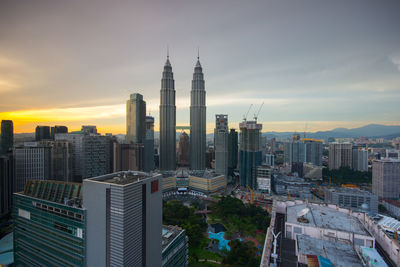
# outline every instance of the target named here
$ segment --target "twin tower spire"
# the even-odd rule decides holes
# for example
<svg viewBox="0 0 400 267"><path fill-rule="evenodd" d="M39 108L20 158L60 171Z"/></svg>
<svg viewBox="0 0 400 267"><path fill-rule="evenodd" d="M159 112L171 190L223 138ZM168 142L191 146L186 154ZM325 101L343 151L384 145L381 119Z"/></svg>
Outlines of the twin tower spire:
<svg viewBox="0 0 400 267"><path fill-rule="evenodd" d="M167 51L167 58L162 75L161 83L160 98L160 170L165 171L176 171L176 116L175 89L172 68L169 58L169 51ZM194 70L192 84L191 95L190 118L190 168L193 170L205 170L206 128L206 104L205 97L206 95L204 77L199 59L199 52Z"/></svg>

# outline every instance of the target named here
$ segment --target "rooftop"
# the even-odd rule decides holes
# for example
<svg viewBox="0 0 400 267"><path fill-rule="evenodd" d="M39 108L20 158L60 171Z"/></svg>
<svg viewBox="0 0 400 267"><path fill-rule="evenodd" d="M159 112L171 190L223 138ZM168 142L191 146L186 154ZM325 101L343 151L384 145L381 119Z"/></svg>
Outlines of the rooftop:
<svg viewBox="0 0 400 267"><path fill-rule="evenodd" d="M184 231L183 229L177 226L171 226L163 225L162 228L162 251L164 251L178 235Z"/></svg>
<svg viewBox="0 0 400 267"><path fill-rule="evenodd" d="M369 235L369 234L364 227L357 218L352 216L328 207L320 205L312 204L301 204L299 205L291 206L287 207L287 222L289 223L315 227L349 232L358 234L363 235Z"/></svg>
<svg viewBox="0 0 400 267"><path fill-rule="evenodd" d="M117 172L104 175L86 179L85 180L100 182L114 184L120 185L124 185L137 182L153 176L153 175L154 174L150 173L135 171L119 171L121 172Z"/></svg>
<svg viewBox="0 0 400 267"><path fill-rule="evenodd" d="M374 195L371 192L350 187L339 187L335 188L326 188L325 190L333 192L344 193L354 194L361 195L369 195L367 196Z"/></svg>
<svg viewBox="0 0 400 267"><path fill-rule="evenodd" d="M75 205L80 207L82 200L82 183L65 182L52 180L28 180L25 185L24 191L19 193L20 194L49 201L66 205Z"/></svg>
<svg viewBox="0 0 400 267"><path fill-rule="evenodd" d="M382 266L380 267L388 266L377 251L376 249L362 246L360 248L361 254L365 261L367 261L368 266Z"/></svg>
<svg viewBox="0 0 400 267"><path fill-rule="evenodd" d="M400 208L400 202L396 200L390 199L383 199L381 200L390 204Z"/></svg>
<svg viewBox="0 0 400 267"><path fill-rule="evenodd" d="M298 235L297 237L298 253L305 255L312 255L321 256L329 259L334 266L363 266L356 252L351 245L331 241L312 238L308 236L304 235Z"/></svg>

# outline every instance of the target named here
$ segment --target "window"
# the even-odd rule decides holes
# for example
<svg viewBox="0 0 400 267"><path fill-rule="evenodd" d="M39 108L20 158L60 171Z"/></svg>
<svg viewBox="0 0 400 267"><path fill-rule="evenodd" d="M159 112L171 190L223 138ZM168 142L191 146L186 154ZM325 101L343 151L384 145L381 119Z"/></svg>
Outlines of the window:
<svg viewBox="0 0 400 267"><path fill-rule="evenodd" d="M151 184L151 193L159 192L158 191L158 180L154 180L156 181L152 181Z"/></svg>
<svg viewBox="0 0 400 267"><path fill-rule="evenodd" d="M302 232L302 228L298 227L294 227L294 233L301 234Z"/></svg>

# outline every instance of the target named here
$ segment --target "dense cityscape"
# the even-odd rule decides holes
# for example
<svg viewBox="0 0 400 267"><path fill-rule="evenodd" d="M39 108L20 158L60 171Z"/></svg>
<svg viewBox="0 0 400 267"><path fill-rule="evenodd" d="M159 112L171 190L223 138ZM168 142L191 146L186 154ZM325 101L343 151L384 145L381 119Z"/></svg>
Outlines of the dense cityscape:
<svg viewBox="0 0 400 267"><path fill-rule="evenodd" d="M112 93L125 100L115 105L123 105L123 131L108 131L104 111L95 119L32 119L27 115L21 115L0 98L1 133L0 142L0 266L147 266L151 267L276 266L400 266L400 123L393 119L400 106L394 106L382 120L360 120L363 124L346 128L307 130L314 119L307 120L302 129L285 131L272 128L269 120L272 114L283 107L275 106L259 91L260 96L230 104L229 92L213 104L213 79L208 80L211 70L215 71L199 48L193 47L193 57L185 60L191 63L191 83L187 84L188 121L182 120L182 101L178 100L175 80L181 86L174 63L181 54L165 43L164 55L157 66L151 61L142 64L158 70L158 76L150 76L151 84L157 83L157 88L141 90L135 83L124 93ZM400 73L400 57L391 66L398 78ZM338 115L342 103L347 117L352 116L343 102L336 107ZM2 80L0 75L0 95L8 90ZM157 112L152 102L153 91L157 91ZM390 92L397 96L400 91L398 84ZM311 113L325 114L324 106ZM301 106L293 105L294 113L301 112ZM83 94L73 96L78 104ZM4 61L0 50L0 70ZM94 99L97 92L89 90ZM335 101L326 96L323 101ZM80 122L80 129L76 128L75 122ZM284 122L294 124L295 119ZM392 104L388 99L387 108Z"/></svg>

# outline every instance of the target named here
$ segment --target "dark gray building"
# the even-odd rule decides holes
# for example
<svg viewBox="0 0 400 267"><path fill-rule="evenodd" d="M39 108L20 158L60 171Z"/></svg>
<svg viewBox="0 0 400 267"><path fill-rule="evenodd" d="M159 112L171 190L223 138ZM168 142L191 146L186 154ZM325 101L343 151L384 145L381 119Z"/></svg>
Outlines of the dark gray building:
<svg viewBox="0 0 400 267"><path fill-rule="evenodd" d="M188 239L185 234L185 230L177 226L170 226L162 225L162 267L184 267L188 266Z"/></svg>
<svg viewBox="0 0 400 267"><path fill-rule="evenodd" d="M214 130L214 137L215 159L215 171L219 174L224 174L226 178L228 175L228 134L229 136L228 127L228 115L218 114L216 116L216 127Z"/></svg>
<svg viewBox="0 0 400 267"><path fill-rule="evenodd" d="M50 137L53 141L55 138L55 134L62 133L68 133L68 128L66 126L62 126L56 125L57 126L51 127Z"/></svg>
<svg viewBox="0 0 400 267"><path fill-rule="evenodd" d="M52 179L51 166L51 147L45 144L38 142L26 142L20 146L16 146L14 149L15 169L14 192L18 192L23 191L25 185L28 180L47 180Z"/></svg>
<svg viewBox="0 0 400 267"><path fill-rule="evenodd" d="M86 265L99 267L106 266L162 266L162 211L161 174L152 174L141 172L128 171L130 172L119 172L83 180L83 205L88 211L86 217Z"/></svg>
<svg viewBox="0 0 400 267"><path fill-rule="evenodd" d="M344 188L338 187L340 188L329 188L325 189L325 202L337 205L341 207L353 209L363 209L362 204L368 204L369 210L375 213L378 213L378 196L366 191L355 188Z"/></svg>
<svg viewBox="0 0 400 267"><path fill-rule="evenodd" d="M13 122L10 120L2 120L1 125L0 147L0 155L3 154L7 153L8 151L12 149L13 145Z"/></svg>
<svg viewBox="0 0 400 267"><path fill-rule="evenodd" d="M111 173L110 166L110 148L111 138L107 136L95 135L85 135L83 139L82 148L82 179L106 174Z"/></svg>
<svg viewBox="0 0 400 267"><path fill-rule="evenodd" d="M131 143L143 143L145 139L146 131L146 103L143 99L143 95L136 93L130 95L130 99L126 103L126 142L130 144Z"/></svg>
<svg viewBox="0 0 400 267"><path fill-rule="evenodd" d="M196 65L194 69L192 84L191 96L190 117L190 168L193 170L204 170L206 166L205 160L206 138L206 98L205 83L201 65L198 57Z"/></svg>
<svg viewBox="0 0 400 267"><path fill-rule="evenodd" d="M37 126L35 132L35 141L47 140L51 139L50 132L50 127L48 126Z"/></svg>
<svg viewBox="0 0 400 267"><path fill-rule="evenodd" d="M174 81L173 76L172 67L169 60L169 56L167 56L167 60L164 66L164 70L162 74L160 96L160 147L159 168L163 171L176 169L176 115L175 96Z"/></svg>
<svg viewBox="0 0 400 267"><path fill-rule="evenodd" d="M154 153L154 117L150 116L146 116L146 123L145 125L146 129L146 133L144 141L144 171L148 172L154 170L155 166Z"/></svg>
<svg viewBox="0 0 400 267"><path fill-rule="evenodd" d="M228 138L228 169L229 175L233 175L233 170L237 168L238 162L238 133L235 129L231 128L230 131Z"/></svg>
<svg viewBox="0 0 400 267"><path fill-rule="evenodd" d="M14 173L13 157L12 152L8 154L0 155L0 218L12 211L12 205L13 183Z"/></svg>

